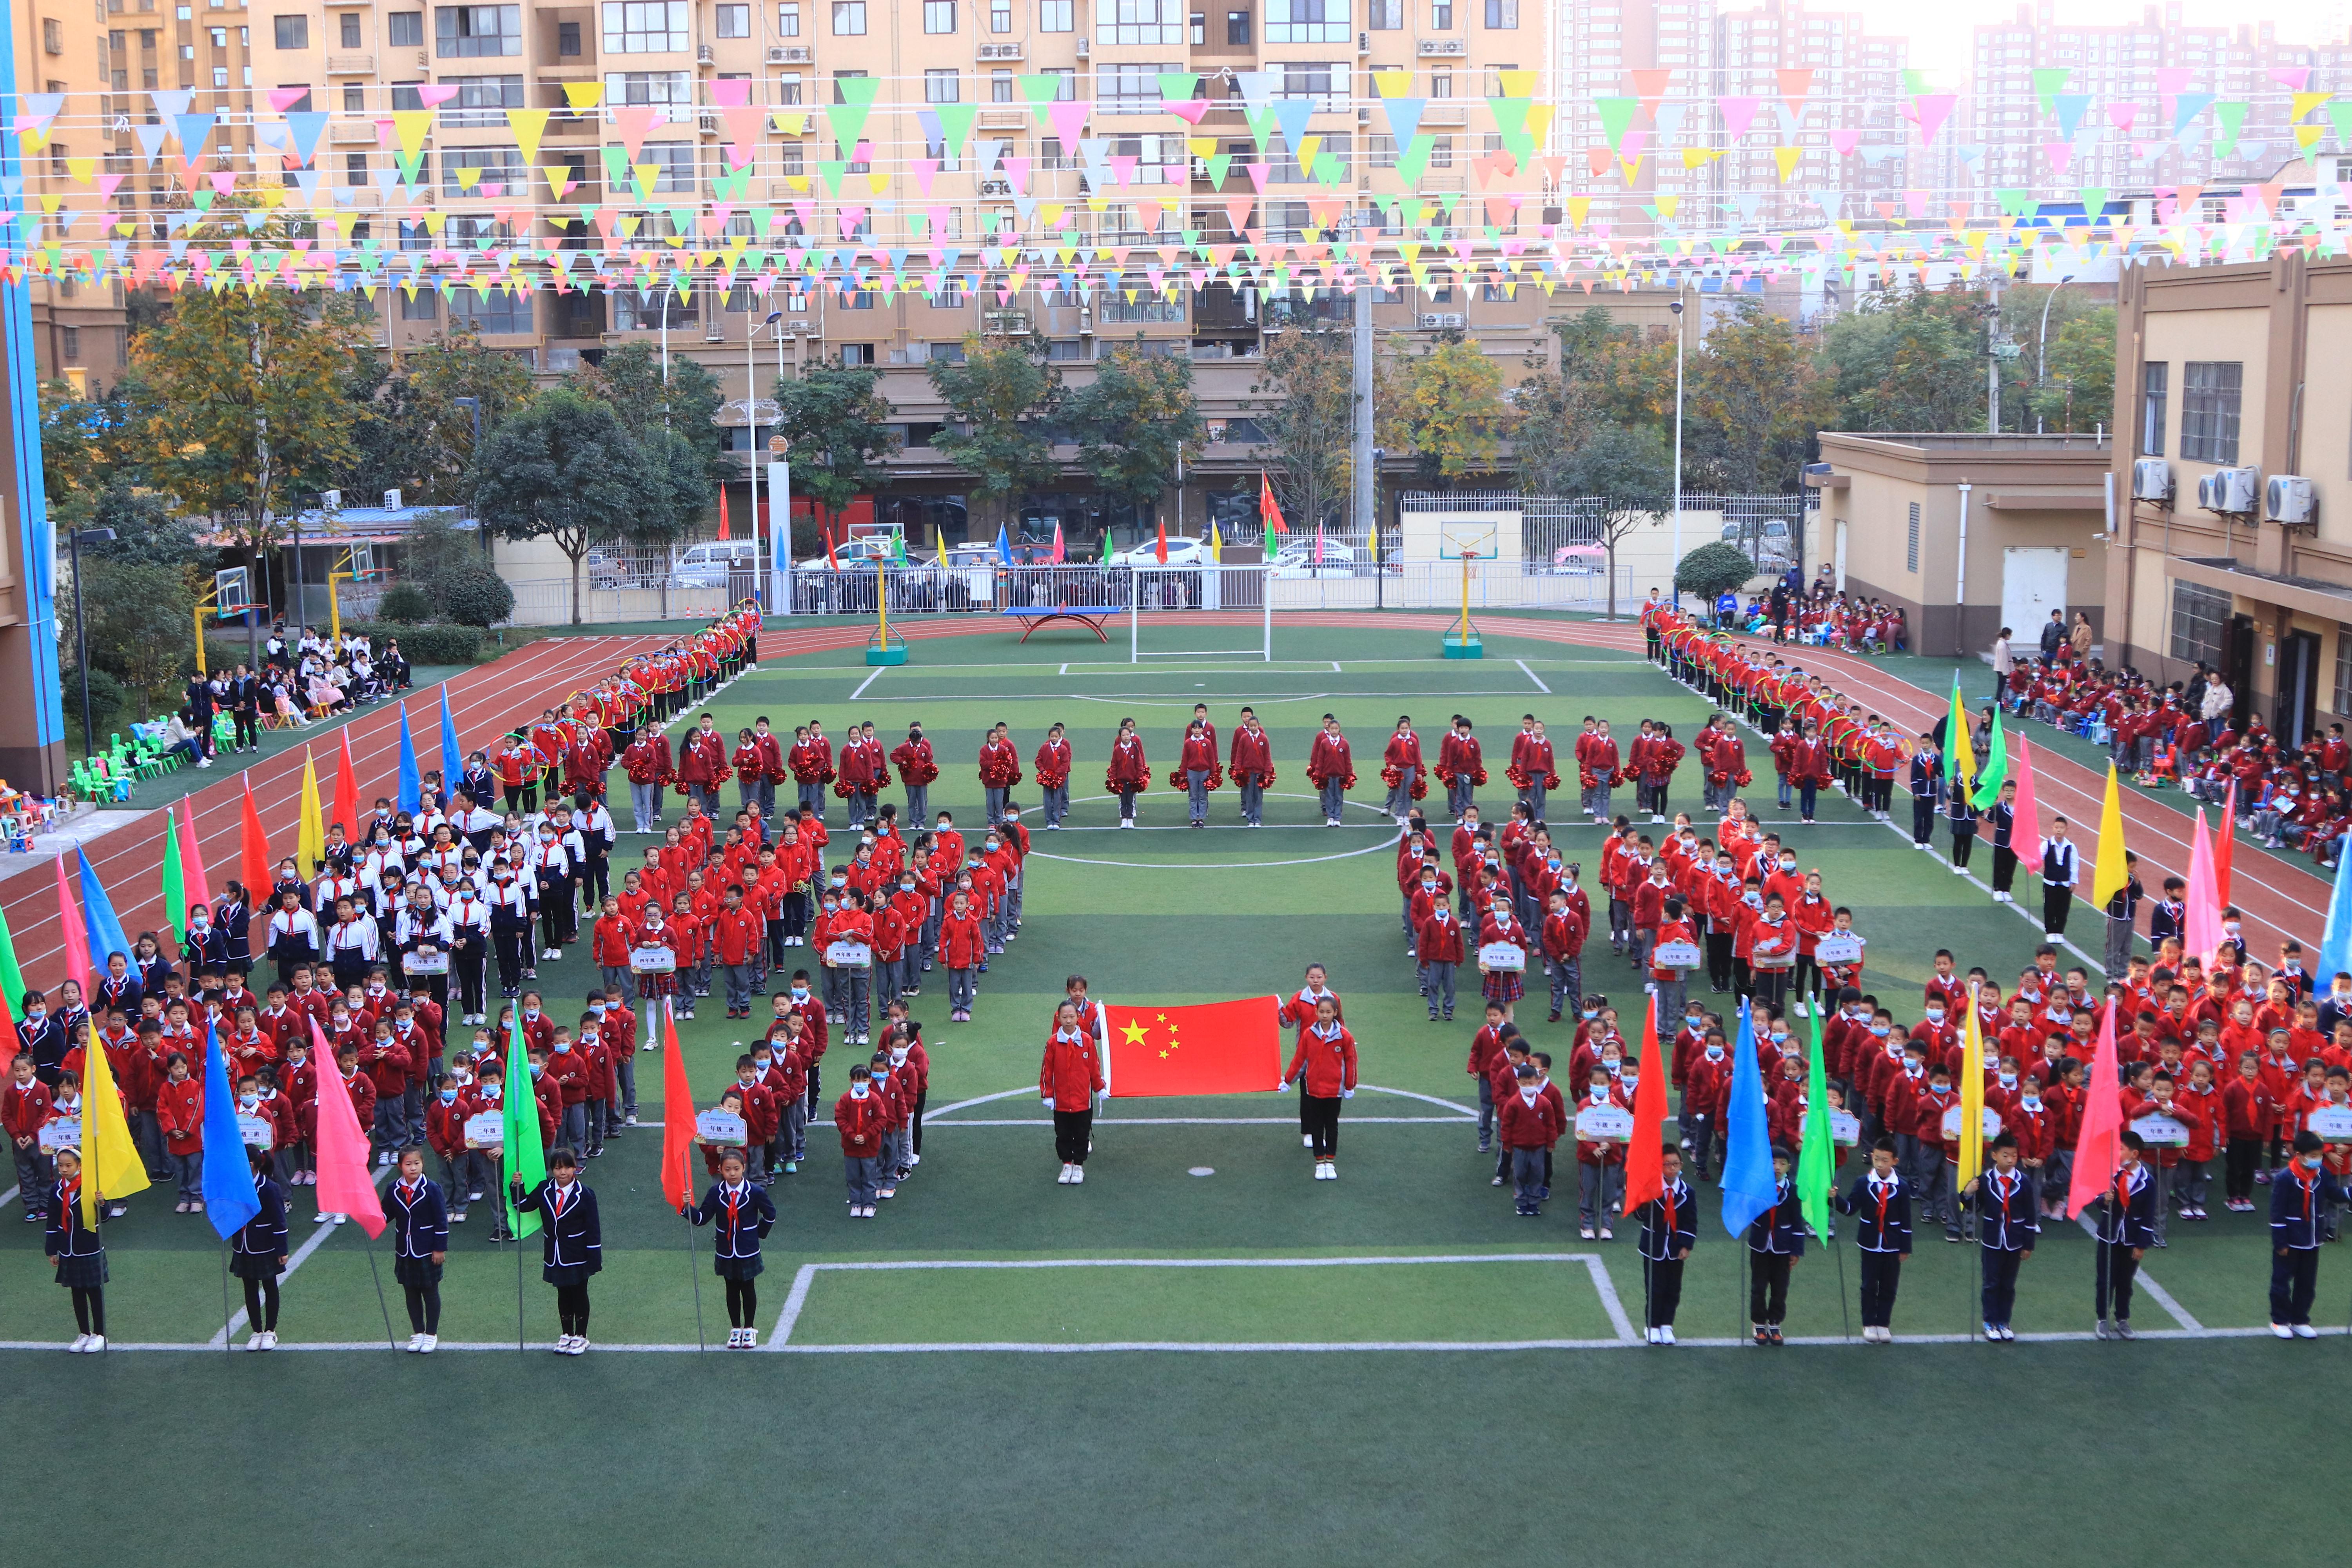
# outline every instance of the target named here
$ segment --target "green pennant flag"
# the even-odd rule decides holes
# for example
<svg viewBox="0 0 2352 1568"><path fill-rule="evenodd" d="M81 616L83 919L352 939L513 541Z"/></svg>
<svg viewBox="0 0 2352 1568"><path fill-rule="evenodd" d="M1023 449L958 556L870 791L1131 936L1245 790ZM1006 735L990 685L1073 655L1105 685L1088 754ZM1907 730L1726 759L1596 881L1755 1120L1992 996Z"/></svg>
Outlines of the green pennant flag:
<svg viewBox="0 0 2352 1568"><path fill-rule="evenodd" d="M1103 564L1108 565L1111 563L1113 559L1113 551L1110 538L1107 530L1103 536L1100 560ZM13 954L10 961L13 966Z"/></svg>
<svg viewBox="0 0 2352 1568"><path fill-rule="evenodd" d="M1979 811L1989 809L1998 799L2000 787L2007 779L2008 770L2005 733L2000 709L1996 705L1982 772L1969 802Z"/></svg>
<svg viewBox="0 0 2352 1568"><path fill-rule="evenodd" d="M1830 1234L1829 1202L1833 1186L1837 1158L1831 1124L1819 1006L1808 1008L1810 1038L1806 1094L1807 1112L1803 1119L1795 1185L1804 1216L1817 1237L1826 1241Z"/></svg>
<svg viewBox="0 0 2352 1568"><path fill-rule="evenodd" d="M26 986L14 948L13 940L8 929L4 910L0 910L0 993L5 993L8 1010L12 1018L21 1016L21 1004Z"/></svg>
<svg viewBox="0 0 2352 1568"><path fill-rule="evenodd" d="M1622 145L1639 100L1630 97L1603 97L1594 99L1591 103L1601 121L1604 142L1613 151Z"/></svg>
<svg viewBox="0 0 2352 1568"><path fill-rule="evenodd" d="M834 86L841 102L825 106L824 111L829 128L835 139L845 146L854 144L863 132L880 84L879 78L835 76Z"/></svg>
<svg viewBox="0 0 2352 1568"><path fill-rule="evenodd" d="M519 1239L535 1233L541 1223L538 1212L524 1213L514 1207L510 1184L520 1179L528 1193L546 1180L547 1171L537 1102L518 1012L510 1032L502 1104L504 1125L506 1175L510 1186L501 1196L506 1205L508 1226Z"/></svg>
<svg viewBox="0 0 2352 1568"><path fill-rule="evenodd" d="M162 885L172 939L175 943L185 935L188 905L175 811L167 808L163 857Z"/></svg>

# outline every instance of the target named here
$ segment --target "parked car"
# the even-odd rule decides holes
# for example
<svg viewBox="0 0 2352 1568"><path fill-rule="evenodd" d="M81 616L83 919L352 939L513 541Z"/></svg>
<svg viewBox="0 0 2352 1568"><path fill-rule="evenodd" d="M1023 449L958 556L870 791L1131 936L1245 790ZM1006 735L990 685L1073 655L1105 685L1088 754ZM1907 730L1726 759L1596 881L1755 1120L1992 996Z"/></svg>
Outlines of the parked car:
<svg viewBox="0 0 2352 1568"><path fill-rule="evenodd" d="M1163 563L1158 559L1158 539L1113 556L1114 563L1138 567L1171 566L1201 566L1213 564L1208 542L1201 538L1171 536L1167 541L1167 561Z"/></svg>
<svg viewBox="0 0 2352 1568"><path fill-rule="evenodd" d="M1293 541L1279 547L1271 563L1270 575L1279 579L1352 578L1358 575L1358 552L1352 545L1326 539L1321 545L1321 562L1317 561L1318 549L1315 541Z"/></svg>
<svg viewBox="0 0 2352 1568"><path fill-rule="evenodd" d="M672 584L683 587L723 588L755 576L759 569L759 545L756 540L709 541L693 545L680 554L672 569Z"/></svg>
<svg viewBox="0 0 2352 1568"><path fill-rule="evenodd" d="M1593 545L1569 545L1556 549L1552 556L1549 573L1556 575L1591 577L1604 575L1607 568L1606 552L1601 547Z"/></svg>

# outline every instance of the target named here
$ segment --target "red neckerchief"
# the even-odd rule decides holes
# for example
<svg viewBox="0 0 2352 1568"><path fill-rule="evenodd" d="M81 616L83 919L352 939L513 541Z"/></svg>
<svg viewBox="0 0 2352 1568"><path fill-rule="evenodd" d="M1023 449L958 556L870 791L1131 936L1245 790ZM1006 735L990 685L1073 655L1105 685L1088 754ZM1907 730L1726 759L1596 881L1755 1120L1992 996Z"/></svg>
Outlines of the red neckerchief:
<svg viewBox="0 0 2352 1568"><path fill-rule="evenodd" d="M726 1197L728 1226L730 1235L736 1231L739 1203L740 1196L740 1193L732 1189L724 1189Z"/></svg>
<svg viewBox="0 0 2352 1568"><path fill-rule="evenodd" d="M1895 1184L1891 1178L1883 1184L1874 1184L1877 1202L1876 1225L1883 1237L1886 1225L1887 1210Z"/></svg>
<svg viewBox="0 0 2352 1568"><path fill-rule="evenodd" d="M1661 1201L1664 1229L1667 1233L1667 1245L1671 1247L1673 1232L1675 1231L1677 1205L1673 1187L1670 1184L1662 1189Z"/></svg>

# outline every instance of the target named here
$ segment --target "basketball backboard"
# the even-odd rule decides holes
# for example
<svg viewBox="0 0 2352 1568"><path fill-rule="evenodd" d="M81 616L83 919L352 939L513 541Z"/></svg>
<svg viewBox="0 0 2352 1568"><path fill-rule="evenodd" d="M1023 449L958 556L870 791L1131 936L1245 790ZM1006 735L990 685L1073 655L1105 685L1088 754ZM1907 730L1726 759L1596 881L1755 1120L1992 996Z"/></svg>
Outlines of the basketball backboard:
<svg viewBox="0 0 2352 1568"><path fill-rule="evenodd" d="M252 599L249 588L249 568L236 567L215 572L214 613L222 617L248 613L258 606Z"/></svg>
<svg viewBox="0 0 2352 1568"><path fill-rule="evenodd" d="M1496 558L1498 551L1498 531L1495 523L1472 520L1448 521L1440 526L1440 542L1444 558L1450 560L1476 560Z"/></svg>

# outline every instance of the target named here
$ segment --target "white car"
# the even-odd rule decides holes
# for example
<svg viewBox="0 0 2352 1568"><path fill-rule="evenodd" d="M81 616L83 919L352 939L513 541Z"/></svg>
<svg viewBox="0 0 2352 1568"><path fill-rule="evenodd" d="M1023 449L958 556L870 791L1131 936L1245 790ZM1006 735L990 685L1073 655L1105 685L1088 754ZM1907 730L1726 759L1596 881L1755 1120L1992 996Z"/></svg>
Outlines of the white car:
<svg viewBox="0 0 2352 1568"><path fill-rule="evenodd" d="M1349 544L1326 540L1321 546L1321 562L1316 561L1317 546L1312 541L1287 542L1277 551L1272 562L1271 575L1278 579L1352 578L1357 575L1357 551Z"/></svg>
<svg viewBox="0 0 2352 1568"><path fill-rule="evenodd" d="M1166 542L1167 566L1202 566L1213 564L1207 541L1197 538L1171 536ZM1156 567L1164 564L1158 559L1158 542L1155 537L1153 542L1115 555L1114 563L1140 568Z"/></svg>

